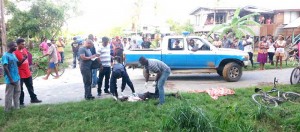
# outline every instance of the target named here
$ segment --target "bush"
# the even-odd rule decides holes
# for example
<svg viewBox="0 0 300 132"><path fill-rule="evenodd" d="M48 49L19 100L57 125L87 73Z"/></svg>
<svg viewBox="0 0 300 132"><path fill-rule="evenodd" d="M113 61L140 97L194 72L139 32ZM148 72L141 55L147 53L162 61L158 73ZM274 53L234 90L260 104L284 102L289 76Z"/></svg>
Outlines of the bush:
<svg viewBox="0 0 300 132"><path fill-rule="evenodd" d="M212 122L201 108L200 108L186 104L182 104L178 107L175 107L171 112L169 117L165 120L163 126L163 130L168 131L182 131L197 132L204 131L206 132L211 131L215 131L215 127L212 124Z"/></svg>

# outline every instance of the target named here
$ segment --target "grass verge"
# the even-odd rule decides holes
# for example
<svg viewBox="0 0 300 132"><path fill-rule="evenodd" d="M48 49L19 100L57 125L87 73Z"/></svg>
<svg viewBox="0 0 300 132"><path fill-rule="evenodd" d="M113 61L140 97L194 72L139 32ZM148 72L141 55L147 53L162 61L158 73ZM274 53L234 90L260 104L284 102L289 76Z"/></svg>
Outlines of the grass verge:
<svg viewBox="0 0 300 132"><path fill-rule="evenodd" d="M50 105L34 105L7 113L5 113L1 107L0 114L0 131L90 131L160 131L249 131L300 131L300 109L299 104L294 104L287 102L279 105L279 107L270 109L258 107L251 99L251 95L255 92L253 88L246 89L236 89L236 94L232 96L227 96L221 97L217 100L214 100L205 93L194 94L188 93L184 93L181 100L174 98L167 98L165 105L158 107L153 105L157 100L151 100L144 102L116 102L111 99L104 99L92 101L83 101L75 103L69 103ZM300 92L300 85L284 85L278 87L283 91L291 91ZM272 87L264 87L264 90L268 90Z"/></svg>

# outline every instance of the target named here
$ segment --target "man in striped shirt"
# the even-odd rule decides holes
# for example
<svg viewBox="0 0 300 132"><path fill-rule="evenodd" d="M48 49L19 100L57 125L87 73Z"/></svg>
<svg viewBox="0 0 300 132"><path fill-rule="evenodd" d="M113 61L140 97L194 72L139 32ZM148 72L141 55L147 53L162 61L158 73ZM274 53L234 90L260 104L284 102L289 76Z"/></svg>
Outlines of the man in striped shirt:
<svg viewBox="0 0 300 132"><path fill-rule="evenodd" d="M157 74L156 80L155 80L157 83L156 88L156 92L158 89L159 99L159 104L161 105L165 102L164 85L171 72L170 67L169 67L163 62L159 60L155 59L147 59L143 57L140 57L139 62L144 66L146 70L146 74L145 79L146 79L145 86L146 88L148 83L149 77L149 71L151 71Z"/></svg>
<svg viewBox="0 0 300 132"><path fill-rule="evenodd" d="M111 71L111 63L110 46L108 45L109 39L107 37L103 37L102 40L102 46L98 49L97 50L97 54L100 54L100 59L102 64L102 68L101 66L99 73L98 87L97 92L98 92L98 96L101 96L102 91L101 89L104 76L105 78L104 92L108 94L110 93L109 90L109 82Z"/></svg>

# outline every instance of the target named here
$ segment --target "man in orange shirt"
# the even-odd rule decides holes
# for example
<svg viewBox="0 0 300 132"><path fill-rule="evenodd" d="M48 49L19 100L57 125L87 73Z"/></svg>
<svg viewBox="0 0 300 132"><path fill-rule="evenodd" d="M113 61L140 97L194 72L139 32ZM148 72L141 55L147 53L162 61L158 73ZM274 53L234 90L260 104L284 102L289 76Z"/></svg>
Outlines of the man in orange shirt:
<svg viewBox="0 0 300 132"><path fill-rule="evenodd" d="M24 106L24 97L23 84L24 82L26 86L31 99L31 103L39 103L43 101L39 100L34 92L32 77L29 66L29 62L27 58L19 67L18 65L18 69L21 80L20 83L21 89L20 102L20 106ZM21 61L23 58L23 56L28 56L28 52L25 47L25 40L21 38L19 39L17 39L17 49L14 53L19 61Z"/></svg>
<svg viewBox="0 0 300 132"><path fill-rule="evenodd" d="M61 57L61 61L59 62L63 63L64 59L64 53L65 43L64 43L62 38L60 36L59 39L57 43L57 49Z"/></svg>

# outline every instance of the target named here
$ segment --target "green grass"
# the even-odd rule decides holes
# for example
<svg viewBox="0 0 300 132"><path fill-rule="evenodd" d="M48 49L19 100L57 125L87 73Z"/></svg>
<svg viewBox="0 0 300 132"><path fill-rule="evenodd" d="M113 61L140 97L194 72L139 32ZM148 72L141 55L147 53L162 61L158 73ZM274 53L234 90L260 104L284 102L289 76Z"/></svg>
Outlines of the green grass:
<svg viewBox="0 0 300 132"><path fill-rule="evenodd" d="M287 131L291 132L296 131L300 131L300 109L299 104L294 104L287 102L279 105L279 107L270 109L258 107L251 99L251 95L255 92L253 88L246 89L236 89L236 95L220 97L218 100L214 100L205 93L192 94L190 93L182 93L182 100L170 97L166 98L166 104L157 108L154 104L157 100L151 100L143 102L116 102L111 99L104 99L92 101L83 101L75 103L68 103L52 105L47 105L29 106L25 108L6 113L0 108L0 131L78 131L131 131L136 132L146 131L150 132L155 131ZM279 86L279 90L300 92L300 85L294 86L287 85ZM268 90L272 87L264 87L264 90Z"/></svg>

